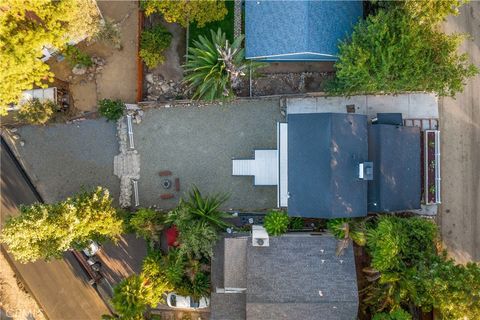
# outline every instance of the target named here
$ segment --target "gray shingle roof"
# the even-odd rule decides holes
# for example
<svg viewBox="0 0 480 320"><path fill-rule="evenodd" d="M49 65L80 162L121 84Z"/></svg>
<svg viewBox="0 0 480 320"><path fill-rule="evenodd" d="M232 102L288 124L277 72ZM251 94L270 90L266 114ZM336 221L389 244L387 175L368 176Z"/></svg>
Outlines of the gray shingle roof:
<svg viewBox="0 0 480 320"><path fill-rule="evenodd" d="M246 251L238 250L238 256L233 260L241 261L243 257L246 261L246 294L212 294L211 307L211 319L231 320L242 319L252 319L256 320L269 319L275 320L288 319L328 319L349 320L357 318L358 296L353 249L351 245L340 258L335 255L337 240L331 235L290 234L280 237L270 237L270 247L252 247L250 238L248 239ZM226 257L225 253L216 252L214 257ZM212 273L217 272L212 267ZM239 243L245 240L239 239ZM211 274L214 278L218 276ZM241 309L238 304L242 305Z"/></svg>

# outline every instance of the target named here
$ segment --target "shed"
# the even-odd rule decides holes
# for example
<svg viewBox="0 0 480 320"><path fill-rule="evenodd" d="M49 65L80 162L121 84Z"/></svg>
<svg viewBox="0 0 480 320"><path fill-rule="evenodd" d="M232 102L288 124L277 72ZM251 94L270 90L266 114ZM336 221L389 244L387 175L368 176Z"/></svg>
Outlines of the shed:
<svg viewBox="0 0 480 320"><path fill-rule="evenodd" d="M245 16L246 58L265 61L336 61L339 41L343 40L351 34L354 26L363 15L362 1L315 1L293 0L288 1L248 0L245 3Z"/></svg>
<svg viewBox="0 0 480 320"><path fill-rule="evenodd" d="M368 182L368 210L372 212L386 212L403 210L420 209L421 195L421 163L420 128L382 124L375 124L368 127L369 145L368 149L369 155L369 159L374 162L373 179Z"/></svg>
<svg viewBox="0 0 480 320"><path fill-rule="evenodd" d="M288 215L316 218L358 217L367 215L367 181L359 178L359 164L368 161L367 120L367 115L340 113L314 113L310 114L288 114Z"/></svg>

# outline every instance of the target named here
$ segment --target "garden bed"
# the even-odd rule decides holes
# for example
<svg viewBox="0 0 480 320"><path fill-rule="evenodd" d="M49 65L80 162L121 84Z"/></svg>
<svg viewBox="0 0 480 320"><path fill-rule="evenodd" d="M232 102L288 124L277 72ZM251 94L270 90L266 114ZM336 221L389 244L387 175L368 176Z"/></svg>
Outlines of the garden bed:
<svg viewBox="0 0 480 320"><path fill-rule="evenodd" d="M435 130L426 130L424 134L424 184L425 204L433 204L440 203L440 155L439 148L440 138L439 131Z"/></svg>

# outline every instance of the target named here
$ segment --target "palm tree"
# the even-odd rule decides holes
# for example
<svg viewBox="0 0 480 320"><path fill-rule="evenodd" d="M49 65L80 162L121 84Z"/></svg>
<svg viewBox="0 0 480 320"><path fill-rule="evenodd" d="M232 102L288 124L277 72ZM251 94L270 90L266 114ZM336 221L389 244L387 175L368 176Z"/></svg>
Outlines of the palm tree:
<svg viewBox="0 0 480 320"><path fill-rule="evenodd" d="M211 29L211 38L209 39L201 35L198 40L193 40L193 46L188 49L187 62L184 67L186 72L185 81L194 92L193 99L214 101L213 100L230 98L234 97L234 89L237 89L241 83L241 78L245 76L248 71L252 71L264 65L257 62L246 63L245 58L244 50L241 46L244 39L243 35L238 37L230 44L226 37L225 33L218 29L216 33Z"/></svg>

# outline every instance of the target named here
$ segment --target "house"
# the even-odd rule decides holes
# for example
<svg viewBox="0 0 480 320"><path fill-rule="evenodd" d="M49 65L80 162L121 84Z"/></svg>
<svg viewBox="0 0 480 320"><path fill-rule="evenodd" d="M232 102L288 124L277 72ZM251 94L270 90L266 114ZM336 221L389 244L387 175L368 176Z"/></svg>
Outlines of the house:
<svg viewBox="0 0 480 320"><path fill-rule="evenodd" d="M257 149L254 159L233 159L232 175L252 175L257 182L257 174L263 176L261 180L277 187L278 207L287 208L289 215L312 218L349 218L366 216L368 212L386 212L421 209L421 139L419 127L403 127L401 114L396 114L400 119L398 123L383 121L370 123L366 114L319 112L317 113L292 113L288 114L286 123L279 123L277 133L277 150L270 150L271 157L257 157ZM379 114L379 119L391 118L395 114ZM240 170L246 167L242 164L248 160L248 170Z"/></svg>
<svg viewBox="0 0 480 320"><path fill-rule="evenodd" d="M306 233L293 233L270 238L260 246L255 244L255 231L252 236L246 235L227 236L220 241L215 250L212 262L211 320L280 320L284 319L347 320L357 319L358 299L356 273L353 249L351 243L342 256L336 256L337 240L330 234L313 235Z"/></svg>
<svg viewBox="0 0 480 320"><path fill-rule="evenodd" d="M356 114L324 113L315 113L313 114L292 114L288 116L288 197L287 204L289 214L293 216L332 218L345 217L358 217L367 215L367 181L358 177L359 164L368 162L368 145L367 116Z"/></svg>
<svg viewBox="0 0 480 320"><path fill-rule="evenodd" d="M343 40L351 34L354 26L363 15L363 5L361 1L316 1L292 0L288 1L248 0L245 3L245 37L246 59L250 59L266 61L333 61L337 59L339 41Z"/></svg>

